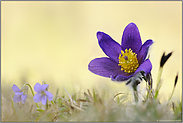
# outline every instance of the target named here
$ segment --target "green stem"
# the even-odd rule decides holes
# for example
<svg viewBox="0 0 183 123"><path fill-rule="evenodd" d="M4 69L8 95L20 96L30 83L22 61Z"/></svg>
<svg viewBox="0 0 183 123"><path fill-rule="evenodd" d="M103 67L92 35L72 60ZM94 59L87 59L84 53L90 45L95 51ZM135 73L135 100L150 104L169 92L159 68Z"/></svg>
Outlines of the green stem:
<svg viewBox="0 0 183 123"><path fill-rule="evenodd" d="M173 95L175 88L176 87L174 87L170 96L168 100L168 104L171 99Z"/></svg>
<svg viewBox="0 0 183 123"><path fill-rule="evenodd" d="M32 93L32 94L34 98L34 92L30 84L26 83L25 82L24 86L28 86L30 89ZM37 108L39 108L38 104L36 103Z"/></svg>
<svg viewBox="0 0 183 123"><path fill-rule="evenodd" d="M163 67L160 67L157 79L157 84L155 92L155 94L154 98L156 99L158 95L159 91L160 88L162 83L161 82L161 78Z"/></svg>
<svg viewBox="0 0 183 123"><path fill-rule="evenodd" d="M47 98L46 107L46 111L48 108L48 100Z"/></svg>
<svg viewBox="0 0 183 123"><path fill-rule="evenodd" d="M54 101L55 103L56 101L59 89L58 87L56 93ZM53 104L53 103L52 102L52 104Z"/></svg>

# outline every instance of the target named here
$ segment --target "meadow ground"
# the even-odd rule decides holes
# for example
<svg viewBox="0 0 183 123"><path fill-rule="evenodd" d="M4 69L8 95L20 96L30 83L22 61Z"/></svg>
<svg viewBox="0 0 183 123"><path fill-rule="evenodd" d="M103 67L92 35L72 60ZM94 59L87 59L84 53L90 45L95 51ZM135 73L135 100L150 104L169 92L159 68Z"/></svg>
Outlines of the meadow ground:
<svg viewBox="0 0 183 123"><path fill-rule="evenodd" d="M58 88L53 95L54 96L52 101L47 101L47 105L44 105L33 102L31 93L34 95L34 91L30 91L26 101L23 105L22 102L17 103L13 102L13 95L12 90L8 87L2 92L1 101L1 122L9 122L13 121L14 122L18 121L27 122L27 121L34 122L38 121L45 122L87 122L85 121L92 122L120 122L131 121L154 122L160 121L177 122L182 122L182 99L175 101L170 100L173 96L174 90L176 86L178 78L178 74L175 79L173 90L168 91L166 92L171 93L167 101L163 102L164 103L160 102L159 91L163 85L161 80L161 76L163 67L160 67L158 75L157 83L157 87L150 87L147 81L146 88L146 92L144 96L142 93L134 90L134 95L132 99L128 93L117 93L111 97L109 97L109 92L104 90L100 91L96 89L90 90L86 90L86 92L77 91L70 95L66 88L62 88L66 93L63 95L59 95L58 92L63 90ZM164 62L163 65L167 61L168 57ZM25 85L29 87L28 84Z"/></svg>

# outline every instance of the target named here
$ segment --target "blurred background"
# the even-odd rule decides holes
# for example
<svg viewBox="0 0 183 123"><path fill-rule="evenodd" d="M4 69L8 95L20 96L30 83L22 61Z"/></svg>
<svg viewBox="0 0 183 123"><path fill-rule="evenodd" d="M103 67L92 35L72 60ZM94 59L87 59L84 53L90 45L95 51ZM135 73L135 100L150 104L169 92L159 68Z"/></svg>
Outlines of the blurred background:
<svg viewBox="0 0 183 123"><path fill-rule="evenodd" d="M104 2L98 1L70 1L48 2L44 1L40 2L37 1L31 2L24 1L20 2L2 1L1 4L1 73L1 93L5 96L10 94L12 85L16 84L20 89L25 82L30 83L33 88L35 84L44 81L51 86L49 88L54 96L57 88L61 89L62 91L64 86L68 91L71 94L79 90L83 92L89 89L106 90L112 95L118 92L126 93L130 91L129 87L122 83L112 82L109 78L105 78L91 73L88 69L88 64L92 59L106 56L99 46L96 36L97 31L102 31L110 35L115 40L121 44L122 32L129 22L133 22L138 26L143 43L148 39L152 39L154 42L149 52L151 61L153 66L152 71L153 82L153 87L155 87L161 57L164 52L168 53L173 51L172 55L165 65L163 70L162 77L163 84L160 93L161 100L167 100L173 88L175 77L178 72L179 75L178 82L174 93L173 100L180 100L182 95L182 5L181 1L143 1L139 2L127 1ZM140 91L145 92L145 81L140 86ZM63 96L64 91L58 92Z"/></svg>

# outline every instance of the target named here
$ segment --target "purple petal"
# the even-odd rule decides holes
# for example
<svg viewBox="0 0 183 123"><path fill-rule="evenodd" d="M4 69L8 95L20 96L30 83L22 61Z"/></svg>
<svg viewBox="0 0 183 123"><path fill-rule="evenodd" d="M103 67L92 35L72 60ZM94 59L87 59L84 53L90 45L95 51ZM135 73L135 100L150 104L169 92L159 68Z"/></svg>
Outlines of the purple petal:
<svg viewBox="0 0 183 123"><path fill-rule="evenodd" d="M44 91L50 86L47 84L43 84L42 87L42 91Z"/></svg>
<svg viewBox="0 0 183 123"><path fill-rule="evenodd" d="M115 61L117 62L119 61L118 59L119 55L121 52L121 48L120 44L115 41L108 35L102 32L97 32L97 36L99 44L105 54Z"/></svg>
<svg viewBox="0 0 183 123"><path fill-rule="evenodd" d="M13 97L13 101L16 103L20 102L21 100L21 96L20 95L16 95Z"/></svg>
<svg viewBox="0 0 183 123"><path fill-rule="evenodd" d="M36 103L40 102L42 97L41 93L38 93L34 95L33 99Z"/></svg>
<svg viewBox="0 0 183 123"><path fill-rule="evenodd" d="M137 53L137 58L140 64L141 64L141 61L142 63L145 59L147 55L149 48L153 43L154 42L150 39L151 40L147 40L141 47L138 54Z"/></svg>
<svg viewBox="0 0 183 123"><path fill-rule="evenodd" d="M15 92L15 95L23 95L23 92Z"/></svg>
<svg viewBox="0 0 183 123"><path fill-rule="evenodd" d="M46 95L43 95L41 101L43 105L46 105L47 99Z"/></svg>
<svg viewBox="0 0 183 123"><path fill-rule="evenodd" d="M122 41L121 43L123 52L126 48L127 49L131 48L133 51L133 52L138 53L140 49L140 48L142 45L142 43L139 31L137 27L134 23L129 23L131 24L128 24L124 30L122 37Z"/></svg>
<svg viewBox="0 0 183 123"><path fill-rule="evenodd" d="M139 73L137 72L144 71L145 73L145 75L149 73L150 73L151 69L152 69L152 65L149 59L148 59L144 61L135 72L134 74Z"/></svg>
<svg viewBox="0 0 183 123"><path fill-rule="evenodd" d="M42 91L42 85L38 83L36 83L34 87L34 90L38 93Z"/></svg>
<svg viewBox="0 0 183 123"><path fill-rule="evenodd" d="M22 91L16 86L18 85L13 84L12 89L14 92L17 92Z"/></svg>
<svg viewBox="0 0 183 123"><path fill-rule="evenodd" d="M49 101L50 101L54 98L53 97L52 93L51 93L47 91L45 91L45 93Z"/></svg>
<svg viewBox="0 0 183 123"><path fill-rule="evenodd" d="M27 97L27 95L21 95L21 99L23 104L24 104Z"/></svg>
<svg viewBox="0 0 183 123"><path fill-rule="evenodd" d="M117 65L119 64L117 63L113 60L110 58L104 57L102 58L98 58L94 59L89 63L88 68L90 71L98 75L105 77L111 77L111 76L113 77L119 75L128 76L132 74L124 73L125 72L121 71L121 67Z"/></svg>

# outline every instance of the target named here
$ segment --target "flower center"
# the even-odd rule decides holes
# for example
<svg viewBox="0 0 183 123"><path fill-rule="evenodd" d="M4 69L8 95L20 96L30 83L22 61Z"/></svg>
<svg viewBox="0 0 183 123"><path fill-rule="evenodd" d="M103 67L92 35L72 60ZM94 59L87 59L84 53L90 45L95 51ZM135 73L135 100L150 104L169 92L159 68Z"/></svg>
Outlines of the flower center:
<svg viewBox="0 0 183 123"><path fill-rule="evenodd" d="M42 90L41 95L46 95L44 91L43 92Z"/></svg>
<svg viewBox="0 0 183 123"><path fill-rule="evenodd" d="M119 60L119 64L117 65L121 66L121 70L122 70L127 73L132 73L136 71L139 66L138 61L136 56L138 55L136 54L130 49L129 50L125 49L125 53L122 49L121 52L121 53L118 58Z"/></svg>

